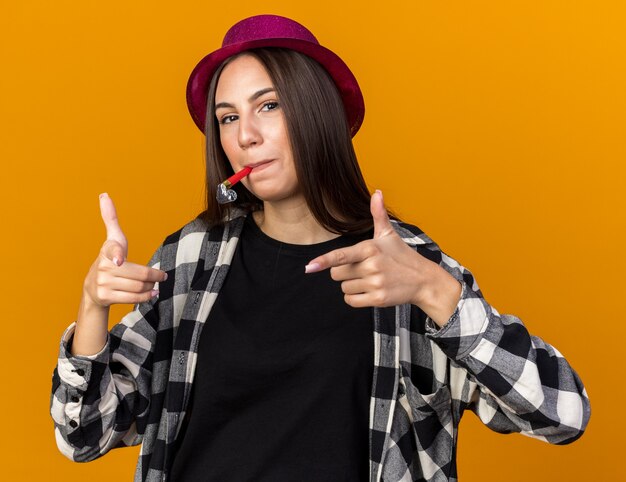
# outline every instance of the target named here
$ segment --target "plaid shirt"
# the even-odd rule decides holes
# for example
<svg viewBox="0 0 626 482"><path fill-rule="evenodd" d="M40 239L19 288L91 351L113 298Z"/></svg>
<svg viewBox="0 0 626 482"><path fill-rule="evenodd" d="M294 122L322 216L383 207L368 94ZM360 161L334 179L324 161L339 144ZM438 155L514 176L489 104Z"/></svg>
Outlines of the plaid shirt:
<svg viewBox="0 0 626 482"><path fill-rule="evenodd" d="M448 323L440 330L417 306L407 305L372 310L374 321L374 372L370 408L370 481L455 481L457 477L455 457L458 425L465 409L473 410L490 429L503 433L517 432L552 443L567 444L581 436L590 416L589 400L580 379L559 352L538 338L530 335L518 317L500 314L485 301L471 273L441 251L436 244L415 226L393 222L398 234L420 254L440 264L462 284L462 296ZM173 458L173 448L188 406L201 331L225 278L243 226L244 214L239 212L224 226L210 229L198 218L165 239L149 264L168 272L168 279L160 285L159 299L140 304L110 331L106 346L94 356L72 356L69 350L74 324L64 332L52 386L51 409L59 451L74 461L92 461L114 448L142 443L134 481L165 481Z"/></svg>

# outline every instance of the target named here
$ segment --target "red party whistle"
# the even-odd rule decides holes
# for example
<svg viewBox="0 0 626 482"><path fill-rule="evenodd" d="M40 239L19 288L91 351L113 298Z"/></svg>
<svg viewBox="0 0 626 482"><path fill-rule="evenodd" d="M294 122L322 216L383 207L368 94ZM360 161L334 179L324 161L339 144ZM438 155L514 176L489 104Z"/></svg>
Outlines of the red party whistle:
<svg viewBox="0 0 626 482"><path fill-rule="evenodd" d="M219 204L224 204L235 201L237 198L237 193L230 188L238 183L242 179L248 175L252 171L252 167L246 167L241 170L233 175L218 185L216 198Z"/></svg>

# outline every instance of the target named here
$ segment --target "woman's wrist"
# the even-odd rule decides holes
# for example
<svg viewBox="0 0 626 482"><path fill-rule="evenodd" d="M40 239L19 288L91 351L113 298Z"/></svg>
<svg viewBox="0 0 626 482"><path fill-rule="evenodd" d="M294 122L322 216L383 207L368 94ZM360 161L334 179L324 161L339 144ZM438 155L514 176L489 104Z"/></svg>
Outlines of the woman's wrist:
<svg viewBox="0 0 626 482"><path fill-rule="evenodd" d="M86 292L83 292L79 309L74 336L71 349L72 355L92 355L99 352L103 348L106 343L108 328L109 307L103 306L96 303L92 300Z"/></svg>
<svg viewBox="0 0 626 482"><path fill-rule="evenodd" d="M422 284L415 297L412 303L421 309L440 327L444 326L448 321L454 312L462 294L462 286L452 275L438 265L434 265L433 273L428 278L428 282Z"/></svg>
<svg viewBox="0 0 626 482"><path fill-rule="evenodd" d="M95 317L100 318L103 314L108 318L109 306L104 306L96 302L89 294L87 290L83 290L82 296L79 309L78 319L85 315L89 318Z"/></svg>

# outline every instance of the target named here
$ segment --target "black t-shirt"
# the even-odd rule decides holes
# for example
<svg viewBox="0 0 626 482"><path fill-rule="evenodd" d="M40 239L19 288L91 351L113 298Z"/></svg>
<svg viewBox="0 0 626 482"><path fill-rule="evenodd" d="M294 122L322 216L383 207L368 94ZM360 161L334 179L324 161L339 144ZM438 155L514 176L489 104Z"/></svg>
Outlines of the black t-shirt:
<svg viewBox="0 0 626 482"><path fill-rule="evenodd" d="M352 245L370 236L345 236L313 245L295 245L279 242L265 235L248 216L226 279L202 332L189 412L178 439L178 447L170 474L173 481L361 481L369 478L369 407L373 369L373 331L371 309L355 309L345 304L339 283L332 280L328 271L305 275L304 267L312 258L338 248Z"/></svg>

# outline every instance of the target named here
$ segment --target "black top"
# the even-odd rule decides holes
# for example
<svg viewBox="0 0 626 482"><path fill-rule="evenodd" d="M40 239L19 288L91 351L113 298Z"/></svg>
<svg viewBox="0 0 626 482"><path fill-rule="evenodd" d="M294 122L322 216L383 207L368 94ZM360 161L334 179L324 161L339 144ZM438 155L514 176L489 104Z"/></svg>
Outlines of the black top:
<svg viewBox="0 0 626 482"><path fill-rule="evenodd" d="M227 277L202 332L189 412L178 438L178 448L170 475L172 481L361 481L369 478L369 407L373 370L373 331L371 309L356 309L345 304L339 283L332 280L328 271L305 275L304 268L308 261L331 250L354 244L370 236L345 236L313 245L295 245L279 242L265 235L248 216Z"/></svg>

